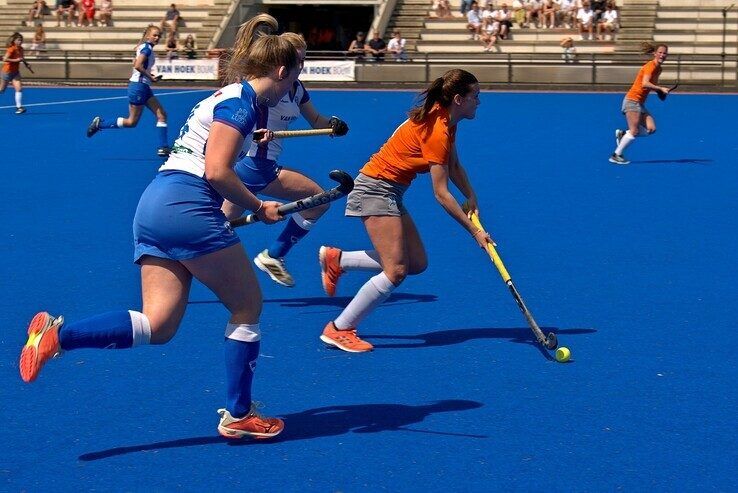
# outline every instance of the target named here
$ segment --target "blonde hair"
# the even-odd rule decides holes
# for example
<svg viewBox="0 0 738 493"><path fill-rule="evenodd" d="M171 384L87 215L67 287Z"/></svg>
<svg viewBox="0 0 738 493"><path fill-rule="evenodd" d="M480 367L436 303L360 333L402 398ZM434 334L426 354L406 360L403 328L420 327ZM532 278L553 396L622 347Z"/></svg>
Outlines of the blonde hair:
<svg viewBox="0 0 738 493"><path fill-rule="evenodd" d="M290 72L298 67L299 62L296 50L290 42L278 35L262 35L252 42L249 50L239 57L234 55L227 65L227 79L228 83L238 82L244 79L252 79L266 76L275 69L283 66Z"/></svg>
<svg viewBox="0 0 738 493"><path fill-rule="evenodd" d="M278 21L272 16L265 13L261 13L250 19L242 24L237 32L233 50L228 56L225 84L236 82L241 79L232 79L231 75L230 67L232 63L238 63L246 57L254 41L261 36L275 33L279 28Z"/></svg>
<svg viewBox="0 0 738 493"><path fill-rule="evenodd" d="M306 50L307 46L306 42L303 36L299 34L292 32L285 32L279 36L283 38L290 42L296 50Z"/></svg>
<svg viewBox="0 0 738 493"><path fill-rule="evenodd" d="M649 55L654 53L661 47L665 47L668 51L668 45L662 43L654 44L647 42L641 42L641 50L643 54Z"/></svg>
<svg viewBox="0 0 738 493"><path fill-rule="evenodd" d="M161 28L158 26L151 24L150 23L145 29L142 36L141 41L144 41L149 36L151 31L155 29L156 30L161 34Z"/></svg>

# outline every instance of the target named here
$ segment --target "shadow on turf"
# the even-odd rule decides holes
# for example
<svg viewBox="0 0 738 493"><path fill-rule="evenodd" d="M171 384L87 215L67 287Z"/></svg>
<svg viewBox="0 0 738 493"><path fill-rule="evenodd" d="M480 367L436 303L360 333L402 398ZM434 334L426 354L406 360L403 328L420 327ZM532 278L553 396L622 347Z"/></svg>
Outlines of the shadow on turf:
<svg viewBox="0 0 738 493"><path fill-rule="evenodd" d="M345 307L352 299L352 297L332 297L322 296L320 297L290 298L284 298L264 299L263 303L277 303L282 306L296 308L318 306ZM382 304L390 304L394 303L398 304L425 303L437 301L438 297L435 295L404 293L394 293ZM200 304L221 303L213 299L212 301L190 301L189 304Z"/></svg>
<svg viewBox="0 0 738 493"><path fill-rule="evenodd" d="M532 332L528 326L524 328L479 328L443 330L412 335L362 334L362 338L371 342L376 349L407 349L444 346L463 343L475 339L507 339L512 342L526 344L534 346L549 360L553 360L550 353L534 340ZM552 332L559 336L568 335L587 334L597 332L592 328L580 328L560 329L552 327L540 327L544 334ZM378 339L387 339L395 341L409 341L405 342L374 343ZM560 345L566 345L565 341L559 340Z"/></svg>
<svg viewBox="0 0 738 493"><path fill-rule="evenodd" d="M650 160L632 160L630 164L710 164L715 161L712 159L686 158L680 159L672 159Z"/></svg>
<svg viewBox="0 0 738 493"><path fill-rule="evenodd" d="M232 446L255 445L263 446L277 443L341 435L349 433L374 433L388 431L405 431L484 439L488 436L409 428L405 426L419 424L429 416L436 413L465 411L482 407L482 403L473 401L452 399L439 401L430 404L420 405L385 404L364 404L321 407L283 416L285 423L285 430L275 438L267 441L245 439L239 440L228 440L218 436L197 437L121 447L83 454L78 459L82 461L93 461L138 452L225 443Z"/></svg>

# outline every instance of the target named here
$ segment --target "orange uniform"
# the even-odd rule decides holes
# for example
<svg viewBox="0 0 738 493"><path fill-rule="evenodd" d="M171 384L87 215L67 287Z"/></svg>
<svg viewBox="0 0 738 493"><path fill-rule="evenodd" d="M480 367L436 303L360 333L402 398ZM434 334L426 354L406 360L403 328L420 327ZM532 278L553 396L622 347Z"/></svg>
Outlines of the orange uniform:
<svg viewBox="0 0 738 493"><path fill-rule="evenodd" d="M653 60L652 60L642 66L632 86L626 95L626 98L630 100L636 101L641 104L644 104L650 89L644 88L642 83L644 76L649 75L651 83L658 84L658 78L661 72L661 67Z"/></svg>
<svg viewBox="0 0 738 493"><path fill-rule="evenodd" d="M455 139L456 126L449 127L449 115L448 110L436 104L431 110L424 120L419 123L415 123L408 119L400 125L378 152L373 155L360 171L364 175L377 179L381 179L391 181L408 186L418 173L428 173L431 163L446 165Z"/></svg>
<svg viewBox="0 0 738 493"><path fill-rule="evenodd" d="M14 59L23 58L23 49L15 45L11 45L13 46L8 47L6 52L5 57L6 58ZM20 62L9 62L5 61L1 70L6 73L15 73L19 72L19 68Z"/></svg>

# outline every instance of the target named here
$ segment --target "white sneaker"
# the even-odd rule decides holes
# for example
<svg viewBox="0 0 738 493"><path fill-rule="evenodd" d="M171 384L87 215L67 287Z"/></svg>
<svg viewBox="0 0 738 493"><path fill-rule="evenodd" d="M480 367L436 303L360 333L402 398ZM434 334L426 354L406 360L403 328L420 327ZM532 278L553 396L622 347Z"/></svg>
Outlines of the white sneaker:
<svg viewBox="0 0 738 493"><path fill-rule="evenodd" d="M269 275L272 280L281 285L287 287L294 287L295 283L292 277L287 270L283 258L272 258L266 249L259 253L254 260L255 265L261 270Z"/></svg>

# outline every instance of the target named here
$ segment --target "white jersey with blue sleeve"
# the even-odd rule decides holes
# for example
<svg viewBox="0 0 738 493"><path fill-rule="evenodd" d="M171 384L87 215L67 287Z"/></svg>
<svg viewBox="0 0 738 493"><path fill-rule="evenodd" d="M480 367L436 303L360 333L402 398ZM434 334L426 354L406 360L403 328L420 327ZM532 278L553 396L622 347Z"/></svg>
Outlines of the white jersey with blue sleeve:
<svg viewBox="0 0 738 493"><path fill-rule="evenodd" d="M144 55L146 58L144 65L145 69L150 72L151 68L156 64L155 55L153 49L153 45L145 41L136 47L136 54L134 60L140 55ZM149 85L152 83L151 79L134 68L131 78L128 80L131 82L140 82Z"/></svg>
<svg viewBox="0 0 738 493"><path fill-rule="evenodd" d="M300 117L300 106L308 102L310 97L304 85L298 80L294 84L293 89L284 96L276 106L271 108L261 107L262 113L257 122L256 129L265 128L274 131L279 131L286 130L292 122ZM247 140L252 143L247 153L249 157L266 159L277 161L278 158L282 151L282 139L278 138L263 144L254 143L251 136Z"/></svg>
<svg viewBox="0 0 738 493"><path fill-rule="evenodd" d="M216 121L230 126L238 130L246 139L251 139L259 110L256 103L256 95L252 87L246 82L231 84L221 89L199 103L193 108L174 143L169 157L158 171L173 170L180 170L202 177L205 173L205 151L212 123ZM245 140L244 148L249 144L251 140Z"/></svg>

